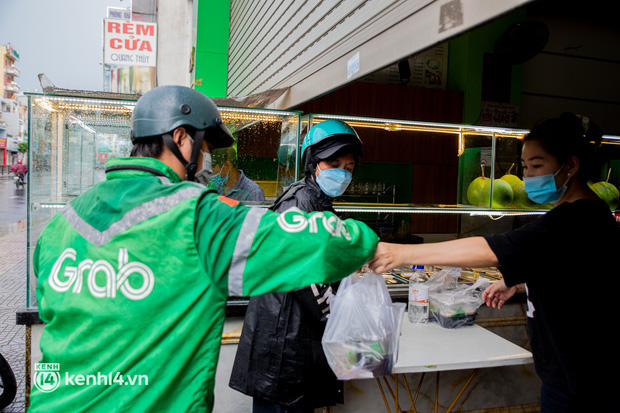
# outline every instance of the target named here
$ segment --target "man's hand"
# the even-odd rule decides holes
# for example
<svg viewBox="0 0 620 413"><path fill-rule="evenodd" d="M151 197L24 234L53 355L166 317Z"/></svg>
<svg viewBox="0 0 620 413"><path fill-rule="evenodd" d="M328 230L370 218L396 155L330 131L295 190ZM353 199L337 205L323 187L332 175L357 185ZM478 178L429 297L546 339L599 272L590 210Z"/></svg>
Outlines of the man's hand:
<svg viewBox="0 0 620 413"><path fill-rule="evenodd" d="M507 287L503 279L490 285L483 293L483 301L485 301L486 305L494 308L501 309L505 302L513 296L517 290L516 286L511 287Z"/></svg>
<svg viewBox="0 0 620 413"><path fill-rule="evenodd" d="M400 266L406 264L407 248L411 248L411 246L407 245L378 242L375 254L368 264L374 273L379 274Z"/></svg>

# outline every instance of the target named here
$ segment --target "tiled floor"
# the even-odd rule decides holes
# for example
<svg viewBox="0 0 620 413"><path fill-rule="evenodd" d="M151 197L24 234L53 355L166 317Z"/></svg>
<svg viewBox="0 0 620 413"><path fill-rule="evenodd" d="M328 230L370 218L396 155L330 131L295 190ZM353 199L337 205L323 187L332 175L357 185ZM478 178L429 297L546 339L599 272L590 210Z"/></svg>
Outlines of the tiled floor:
<svg viewBox="0 0 620 413"><path fill-rule="evenodd" d="M26 297L26 228L17 228L0 236L0 351L10 364L18 383L18 391L14 402L5 408L1 413L25 413L25 327L15 325L15 312L25 305Z"/></svg>

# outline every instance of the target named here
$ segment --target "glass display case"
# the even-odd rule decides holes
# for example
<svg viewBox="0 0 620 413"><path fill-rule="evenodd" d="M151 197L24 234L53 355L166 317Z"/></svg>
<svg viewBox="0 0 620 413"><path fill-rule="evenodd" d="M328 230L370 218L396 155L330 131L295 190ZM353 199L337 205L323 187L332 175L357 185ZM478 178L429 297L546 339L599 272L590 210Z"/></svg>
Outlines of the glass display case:
<svg viewBox="0 0 620 413"><path fill-rule="evenodd" d="M83 193L95 184L105 178L105 162L111 156L127 156L131 148L130 137L130 128L131 116L135 102L121 100L28 94L29 121L28 186L28 263L31 264L31 256L41 231L54 215L66 204ZM29 265L28 270L27 297L27 308L36 307L36 279Z"/></svg>
<svg viewBox="0 0 620 413"><path fill-rule="evenodd" d="M530 201L524 193L520 158L521 140L528 131L524 130L379 118L348 116L328 114L310 114L302 116L301 141L310 127L327 119L339 119L346 122L357 131L364 144L364 154L352 184L342 197L336 199L336 210L348 212L433 213L478 214L495 216L540 215L552 205L537 205ZM620 136L604 136L600 153L605 162L601 168L599 183L606 183L615 188L617 200L617 190L620 185ZM617 202L610 200L610 210L618 209Z"/></svg>
<svg viewBox="0 0 620 413"><path fill-rule="evenodd" d="M97 183L105 179L105 165L108 158L129 156L132 146L130 138L131 118L135 104L135 100L123 100L108 98L105 93L97 93L94 97L29 94L29 147L28 166L29 170L28 199L28 259L29 263L41 231L56 212ZM265 195L265 200L255 205L262 207L271 203L284 186L291 183L297 172L296 144L299 138L299 112L261 109L222 107L220 111L223 119L235 137L232 163L248 177L261 187ZM29 264L27 290L27 308L36 308L36 278Z"/></svg>

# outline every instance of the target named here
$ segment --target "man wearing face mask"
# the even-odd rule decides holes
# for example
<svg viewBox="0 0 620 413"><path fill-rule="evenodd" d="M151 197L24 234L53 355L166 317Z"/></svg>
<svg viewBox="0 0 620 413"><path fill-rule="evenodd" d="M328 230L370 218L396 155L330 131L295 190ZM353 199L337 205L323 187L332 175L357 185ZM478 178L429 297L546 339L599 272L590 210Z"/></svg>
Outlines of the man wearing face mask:
<svg viewBox="0 0 620 413"><path fill-rule="evenodd" d="M260 208L248 208L205 187L211 173L211 151L235 143L212 100L192 89L179 86L163 86L151 90L140 98L133 111L132 157L108 160L105 179L57 213L40 235L33 257L33 269L38 279L37 292L40 318L46 323L41 338L42 362L57 367L58 376L47 376L57 387L47 393L34 386L28 412L209 412L213 410L215 376L228 296L247 296L293 290L314 283L335 283L362 265L373 255L378 237L365 224L352 220L342 221L327 211L316 217L298 210L282 215ZM316 228L299 231L298 222L320 222L327 221ZM321 268L309 268L307 262L330 262ZM79 377L95 377L97 383L80 381Z"/></svg>
<svg viewBox="0 0 620 413"><path fill-rule="evenodd" d="M232 147L228 147L214 150L212 156L213 166L213 175L210 180L208 187L215 189L221 194L229 198L244 202L255 203L259 203L265 201L265 195L263 189L244 174L243 170L238 169L238 164L237 151Z"/></svg>
<svg viewBox="0 0 620 413"><path fill-rule="evenodd" d="M314 412L314 408L333 405L343 402L342 382L337 380L326 360L322 349L321 340L329 313L328 293L336 289L337 284L315 284L292 292L268 294L251 298L249 303L229 385L233 388L253 397L253 413L285 412L290 413ZM305 178L291 185L269 208L280 213L294 207L303 211L333 211L332 201L334 197L342 195L351 181L356 167L362 154L362 143L356 132L347 124L338 120L328 120L313 126L305 137L302 146L302 163L305 167ZM308 261L310 268L318 268L328 263ZM306 251L308 246L299 245L300 250Z"/></svg>

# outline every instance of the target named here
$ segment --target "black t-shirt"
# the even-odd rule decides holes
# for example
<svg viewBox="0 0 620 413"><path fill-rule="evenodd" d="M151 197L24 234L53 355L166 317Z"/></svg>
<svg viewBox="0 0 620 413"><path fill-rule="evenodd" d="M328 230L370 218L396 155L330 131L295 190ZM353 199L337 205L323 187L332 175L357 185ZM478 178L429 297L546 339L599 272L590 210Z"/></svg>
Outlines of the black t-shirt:
<svg viewBox="0 0 620 413"><path fill-rule="evenodd" d="M602 389L609 380L609 368L618 369L617 341L615 332L620 314L620 230L606 204L601 201L583 199L574 202L561 204L533 222L510 232L484 237L500 262L500 269L508 286L526 283L528 299L528 330L537 373L544 382L566 390L576 395L583 394L593 388Z"/></svg>

